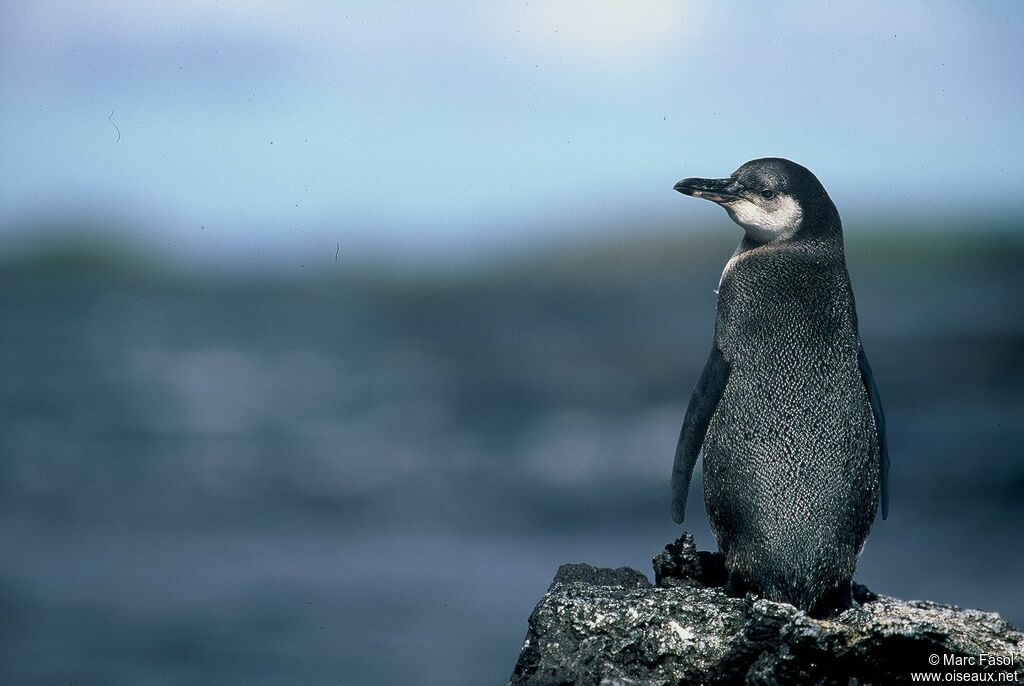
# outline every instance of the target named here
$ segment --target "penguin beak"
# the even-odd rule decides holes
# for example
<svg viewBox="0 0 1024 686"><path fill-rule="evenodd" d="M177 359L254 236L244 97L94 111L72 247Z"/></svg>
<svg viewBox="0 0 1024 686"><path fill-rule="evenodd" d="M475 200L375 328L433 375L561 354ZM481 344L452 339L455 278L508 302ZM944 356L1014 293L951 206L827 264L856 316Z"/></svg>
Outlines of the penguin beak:
<svg viewBox="0 0 1024 686"><path fill-rule="evenodd" d="M687 178L675 183L674 190L693 197L706 199L719 204L727 203L740 199L739 191L741 187L737 181L731 178L721 179Z"/></svg>

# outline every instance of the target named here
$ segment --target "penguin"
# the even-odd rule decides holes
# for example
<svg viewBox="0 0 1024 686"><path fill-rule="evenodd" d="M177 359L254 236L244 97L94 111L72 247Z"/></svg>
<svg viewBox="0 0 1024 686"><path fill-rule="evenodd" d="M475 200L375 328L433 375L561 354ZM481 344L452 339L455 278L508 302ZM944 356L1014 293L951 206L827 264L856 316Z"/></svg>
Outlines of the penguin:
<svg viewBox="0 0 1024 686"><path fill-rule="evenodd" d="M694 465L703 454L705 507L728 573L727 593L737 597L749 592L771 600L789 603L817 618L829 617L856 605L851 588L853 572L880 504L882 519L888 517L888 455L883 411L871 369L860 341L854 297L846 265L840 214L819 180L805 167L780 157L748 161L727 179L685 178L673 190L719 204L745 232L719 280L713 347L687 407L674 459L672 478L672 517L682 524Z"/></svg>

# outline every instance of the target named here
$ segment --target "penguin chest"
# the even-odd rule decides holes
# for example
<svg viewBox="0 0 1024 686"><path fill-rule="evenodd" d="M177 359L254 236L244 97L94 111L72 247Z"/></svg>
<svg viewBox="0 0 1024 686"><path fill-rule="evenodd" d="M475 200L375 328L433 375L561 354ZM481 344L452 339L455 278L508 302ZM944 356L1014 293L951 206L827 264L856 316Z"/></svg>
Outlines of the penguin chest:
<svg viewBox="0 0 1024 686"><path fill-rule="evenodd" d="M710 520L718 538L741 542L757 540L768 546L789 538L793 547L809 536L818 536L821 528L843 531L861 528L858 522L871 520L877 500L877 462L870 405L856 369L847 364L819 363L812 365L785 365L734 370L711 422L704 443L704 474L706 503Z"/></svg>
<svg viewBox="0 0 1024 686"><path fill-rule="evenodd" d="M705 499L710 523L730 568L739 568L760 577L817 578L828 568L835 581L852 572L858 552L870 528L880 493L877 442L869 399L858 367L856 317L845 268L814 253L784 246L748 251L723 278L716 319L716 345L730 364L729 376L703 441Z"/></svg>

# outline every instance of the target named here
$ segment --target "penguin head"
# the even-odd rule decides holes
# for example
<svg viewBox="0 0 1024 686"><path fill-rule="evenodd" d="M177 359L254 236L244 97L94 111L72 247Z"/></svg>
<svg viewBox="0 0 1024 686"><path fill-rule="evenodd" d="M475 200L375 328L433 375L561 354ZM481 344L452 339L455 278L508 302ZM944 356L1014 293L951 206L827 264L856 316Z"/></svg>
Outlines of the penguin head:
<svg viewBox="0 0 1024 686"><path fill-rule="evenodd" d="M742 227L749 237L759 243L782 241L792 238L802 229L812 205L820 205L822 199L828 200L827 193L814 175L803 166L782 158L762 158L745 163L728 178L720 179L688 178L678 182L673 188L680 193L709 200L722 206L733 220Z"/></svg>

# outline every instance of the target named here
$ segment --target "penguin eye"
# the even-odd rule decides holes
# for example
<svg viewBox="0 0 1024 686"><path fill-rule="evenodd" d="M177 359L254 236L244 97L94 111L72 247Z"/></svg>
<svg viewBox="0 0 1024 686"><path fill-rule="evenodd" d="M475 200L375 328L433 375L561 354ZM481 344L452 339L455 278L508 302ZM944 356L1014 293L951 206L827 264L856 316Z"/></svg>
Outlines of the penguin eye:
<svg viewBox="0 0 1024 686"><path fill-rule="evenodd" d="M775 195L775 191L765 189L760 192L761 197L768 199L772 199Z"/></svg>

